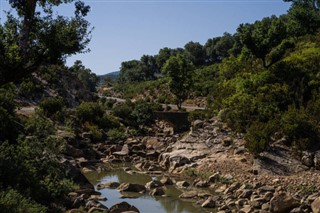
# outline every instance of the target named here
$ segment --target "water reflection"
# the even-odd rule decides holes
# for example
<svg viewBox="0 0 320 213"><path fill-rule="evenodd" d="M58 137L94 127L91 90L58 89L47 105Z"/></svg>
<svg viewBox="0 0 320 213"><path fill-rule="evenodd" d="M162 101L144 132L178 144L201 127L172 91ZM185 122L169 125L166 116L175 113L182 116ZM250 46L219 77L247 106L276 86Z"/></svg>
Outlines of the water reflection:
<svg viewBox="0 0 320 213"><path fill-rule="evenodd" d="M165 213L163 212L172 213L201 213L212 212L212 210L204 209L199 206L195 206L193 202L189 201L180 200L178 197L182 192L173 186L166 186L166 197L152 197L147 193L143 194L135 193L128 193L122 194L115 189L105 189L101 190L102 196L107 197L108 200L102 203L108 207L110 207L115 204L119 202L125 201L135 206L139 209L141 213ZM152 180L152 178L159 178L157 177L151 177L145 174L130 174L126 173L123 169L118 167L119 168L107 168L106 171L100 173L94 172L87 174L86 175L90 182L96 186L98 183L113 182L111 181L122 183L133 183L145 185L148 182Z"/></svg>

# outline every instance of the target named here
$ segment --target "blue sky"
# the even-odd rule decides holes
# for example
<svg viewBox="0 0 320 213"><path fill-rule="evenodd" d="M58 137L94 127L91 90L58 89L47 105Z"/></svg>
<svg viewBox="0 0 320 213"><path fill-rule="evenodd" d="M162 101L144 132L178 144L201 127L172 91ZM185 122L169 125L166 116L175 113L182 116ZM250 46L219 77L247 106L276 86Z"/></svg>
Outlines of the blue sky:
<svg viewBox="0 0 320 213"><path fill-rule="evenodd" d="M119 70L122 61L138 59L144 54L154 55L158 53L159 49L166 47L174 48L179 47L183 47L188 41L197 41L204 45L208 38L219 36L225 32L234 33L238 25L242 23L251 23L264 17L272 15L280 15L286 13L291 4L280 0L182 0L85 0L85 2L91 6L91 11L88 18L94 28L92 35L92 39L89 47L92 52L73 56L67 60L68 65L72 65L75 60L82 60L85 66L89 68L94 72L98 74L103 74ZM66 6L59 9L62 14L69 15L73 14L73 7ZM7 0L1 0L1 11L9 9Z"/></svg>

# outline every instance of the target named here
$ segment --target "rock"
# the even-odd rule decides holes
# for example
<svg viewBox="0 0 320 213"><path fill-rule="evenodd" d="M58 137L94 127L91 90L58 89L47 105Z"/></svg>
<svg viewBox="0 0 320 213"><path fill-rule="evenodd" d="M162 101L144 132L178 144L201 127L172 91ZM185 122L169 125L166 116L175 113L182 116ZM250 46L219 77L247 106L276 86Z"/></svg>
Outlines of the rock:
<svg viewBox="0 0 320 213"><path fill-rule="evenodd" d="M182 193L179 197L179 198L184 199L193 199L198 197L198 192L196 191L189 191Z"/></svg>
<svg viewBox="0 0 320 213"><path fill-rule="evenodd" d="M201 181L196 181L194 184L194 186L198 187L202 187L200 188L204 187L208 187L209 186L209 182L208 181L200 180Z"/></svg>
<svg viewBox="0 0 320 213"><path fill-rule="evenodd" d="M106 208L97 207L93 207L89 209L88 213L99 213L97 212L107 213L108 211L108 209Z"/></svg>
<svg viewBox="0 0 320 213"><path fill-rule="evenodd" d="M271 212L283 213L288 212L294 208L299 206L299 201L293 198L290 194L286 193L282 192L284 193L275 194L273 198L271 199L270 204L270 208Z"/></svg>
<svg viewBox="0 0 320 213"><path fill-rule="evenodd" d="M237 155L245 153L247 150L247 149L243 147L240 147L234 150L234 155Z"/></svg>
<svg viewBox="0 0 320 213"><path fill-rule="evenodd" d="M133 192L144 193L146 190L145 186L138 184L126 183L122 183L124 184L121 184L118 188L119 191L124 192Z"/></svg>
<svg viewBox="0 0 320 213"><path fill-rule="evenodd" d="M270 207L271 206L267 203L263 203L265 204L262 204L261 209L264 210L268 211Z"/></svg>
<svg viewBox="0 0 320 213"><path fill-rule="evenodd" d="M272 199L273 195L273 193L272 192L269 192L265 193L266 194L262 197L267 201L270 201Z"/></svg>
<svg viewBox="0 0 320 213"><path fill-rule="evenodd" d="M185 188L191 185L186 181L178 181L177 183L176 181L176 186L179 188Z"/></svg>
<svg viewBox="0 0 320 213"><path fill-rule="evenodd" d="M103 190L105 187L105 185L103 184L99 184L96 186L97 190Z"/></svg>
<svg viewBox="0 0 320 213"><path fill-rule="evenodd" d="M161 196L165 194L165 191L163 187L157 187L159 188L155 188L149 193L153 196Z"/></svg>
<svg viewBox="0 0 320 213"><path fill-rule="evenodd" d="M104 184L105 189L106 188L109 188L114 189L120 186L120 183L116 182L108 182Z"/></svg>
<svg viewBox="0 0 320 213"><path fill-rule="evenodd" d="M227 188L224 192L224 194L228 194L232 193L240 187L242 185L238 182L233 183L229 188Z"/></svg>
<svg viewBox="0 0 320 213"><path fill-rule="evenodd" d="M314 165L315 169L320 170L320 151L317 151L314 156Z"/></svg>
<svg viewBox="0 0 320 213"><path fill-rule="evenodd" d="M254 209L250 206L245 206L245 207L239 210L238 213L250 213L254 212Z"/></svg>
<svg viewBox="0 0 320 213"><path fill-rule="evenodd" d="M173 185L173 181L168 177L164 177L159 181L165 185Z"/></svg>
<svg viewBox="0 0 320 213"><path fill-rule="evenodd" d="M190 160L188 158L181 156L173 156L169 158L170 163L173 164L174 162L175 166L175 167L179 167L190 163Z"/></svg>
<svg viewBox="0 0 320 213"><path fill-rule="evenodd" d="M241 207L248 203L248 200L246 199L240 199L236 201L235 204Z"/></svg>
<svg viewBox="0 0 320 213"><path fill-rule="evenodd" d="M230 137L225 138L222 142L222 145L225 146L229 146L233 143L233 139Z"/></svg>
<svg viewBox="0 0 320 213"><path fill-rule="evenodd" d="M210 197L200 205L205 208L212 208L216 207L216 201L214 200Z"/></svg>
<svg viewBox="0 0 320 213"><path fill-rule="evenodd" d="M261 194L267 192L275 192L275 188L271 186L260 186L262 187L258 188L258 194Z"/></svg>
<svg viewBox="0 0 320 213"><path fill-rule="evenodd" d="M217 182L220 178L220 174L219 173L215 173L209 177L208 181L213 183Z"/></svg>
<svg viewBox="0 0 320 213"><path fill-rule="evenodd" d="M135 206L131 205L126 202L120 202L122 203L118 203L109 208L109 213L122 213L127 211L131 211L134 212L139 213L139 211Z"/></svg>
<svg viewBox="0 0 320 213"><path fill-rule="evenodd" d="M306 166L311 167L314 165L314 157L312 153L308 152L306 152L306 151L301 154L303 155L301 159L302 164Z"/></svg>
<svg viewBox="0 0 320 213"><path fill-rule="evenodd" d="M121 151L117 152L114 152L111 154L121 156L125 156L129 154L129 150L128 145L125 144L122 148Z"/></svg>
<svg viewBox="0 0 320 213"><path fill-rule="evenodd" d="M146 182L145 188L147 188L149 190L156 189L154 188L162 187L164 184L157 180L153 180L149 182L147 184Z"/></svg>
<svg viewBox="0 0 320 213"><path fill-rule="evenodd" d="M198 129L203 127L204 122L201 120L196 120L192 123L193 131L198 130Z"/></svg>
<svg viewBox="0 0 320 213"><path fill-rule="evenodd" d="M320 197L319 197L313 201L311 205L311 206L313 213L320 213Z"/></svg>
<svg viewBox="0 0 320 213"><path fill-rule="evenodd" d="M243 190L239 197L240 198L248 198L252 195L253 191L249 189L244 189L246 190Z"/></svg>
<svg viewBox="0 0 320 213"><path fill-rule="evenodd" d="M91 195L88 200L101 201L105 201L108 199L105 197L103 197L99 195Z"/></svg>

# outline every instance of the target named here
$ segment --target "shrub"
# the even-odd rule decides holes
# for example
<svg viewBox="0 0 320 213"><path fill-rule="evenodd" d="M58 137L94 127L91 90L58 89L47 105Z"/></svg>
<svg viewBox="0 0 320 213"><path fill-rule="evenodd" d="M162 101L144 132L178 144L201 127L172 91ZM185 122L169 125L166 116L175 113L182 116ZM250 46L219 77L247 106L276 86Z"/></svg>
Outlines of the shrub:
<svg viewBox="0 0 320 213"><path fill-rule="evenodd" d="M137 123L141 125L142 124L148 124L152 122L153 118L153 106L149 103L145 101L141 101L137 102L133 111L132 110L132 115Z"/></svg>
<svg viewBox="0 0 320 213"><path fill-rule="evenodd" d="M43 110L44 114L48 117L50 117L57 113L57 112L61 112L65 106L65 103L63 98L61 97L49 97L47 98L43 98L39 104L39 107Z"/></svg>
<svg viewBox="0 0 320 213"><path fill-rule="evenodd" d="M83 123L87 122L91 122L97 124L99 123L105 112L103 108L99 103L91 102L82 102L76 109L76 115L79 120Z"/></svg>
<svg viewBox="0 0 320 213"><path fill-rule="evenodd" d="M35 136L39 138L46 138L50 135L53 135L55 132L55 128L53 123L42 114L41 113L40 111L36 111L36 112L33 116L26 120L25 127L26 133L29 135Z"/></svg>
<svg viewBox="0 0 320 213"><path fill-rule="evenodd" d="M2 212L6 212L25 213L43 213L47 212L47 208L46 207L36 203L29 198L27 198L22 195L17 191L12 189L8 189L8 190L0 192L0 207Z"/></svg>
<svg viewBox="0 0 320 213"><path fill-rule="evenodd" d="M266 123L258 122L253 122L247 130L246 137L245 135L246 143L246 147L252 154L257 155L261 152L265 151L268 147L270 143L272 134L274 133L277 127L276 122L270 122Z"/></svg>
<svg viewBox="0 0 320 213"><path fill-rule="evenodd" d="M108 136L111 141L114 142L120 141L126 139L127 137L123 128L112 128L114 129L110 129L107 133Z"/></svg>
<svg viewBox="0 0 320 213"><path fill-rule="evenodd" d="M318 135L319 133L317 125L313 123L311 119L304 109L297 109L291 106L282 116L282 128L284 133L288 138L289 145L293 145L296 149L301 150L309 149L313 147L318 147Z"/></svg>

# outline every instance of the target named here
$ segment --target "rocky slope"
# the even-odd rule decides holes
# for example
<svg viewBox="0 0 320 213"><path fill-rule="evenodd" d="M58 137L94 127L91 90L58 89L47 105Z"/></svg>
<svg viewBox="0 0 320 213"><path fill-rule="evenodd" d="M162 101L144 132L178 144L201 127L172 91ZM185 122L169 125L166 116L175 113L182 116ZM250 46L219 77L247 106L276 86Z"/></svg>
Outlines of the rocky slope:
<svg viewBox="0 0 320 213"><path fill-rule="evenodd" d="M150 136L130 138L125 141L114 144L103 143L94 145L96 152L104 163L132 162L138 170L155 174L161 174L178 177L186 177L188 183L174 182L178 187L187 188L189 184L197 188L208 188L216 193L204 195L196 191L187 191L180 195L181 199L191 199L203 207L215 208L221 212L320 212L320 197L320 174L318 169L319 153L304 153L301 158L297 158L295 153L279 141L273 144L267 152L262 153L259 158L254 158L244 146L245 142L243 135L234 133L223 123L216 118L206 121L195 121L190 131L184 134L173 134L171 127L160 122ZM79 164L83 172L87 172L97 169L86 161ZM75 156L77 162L82 161L86 155ZM136 172L129 169L128 172Z"/></svg>

